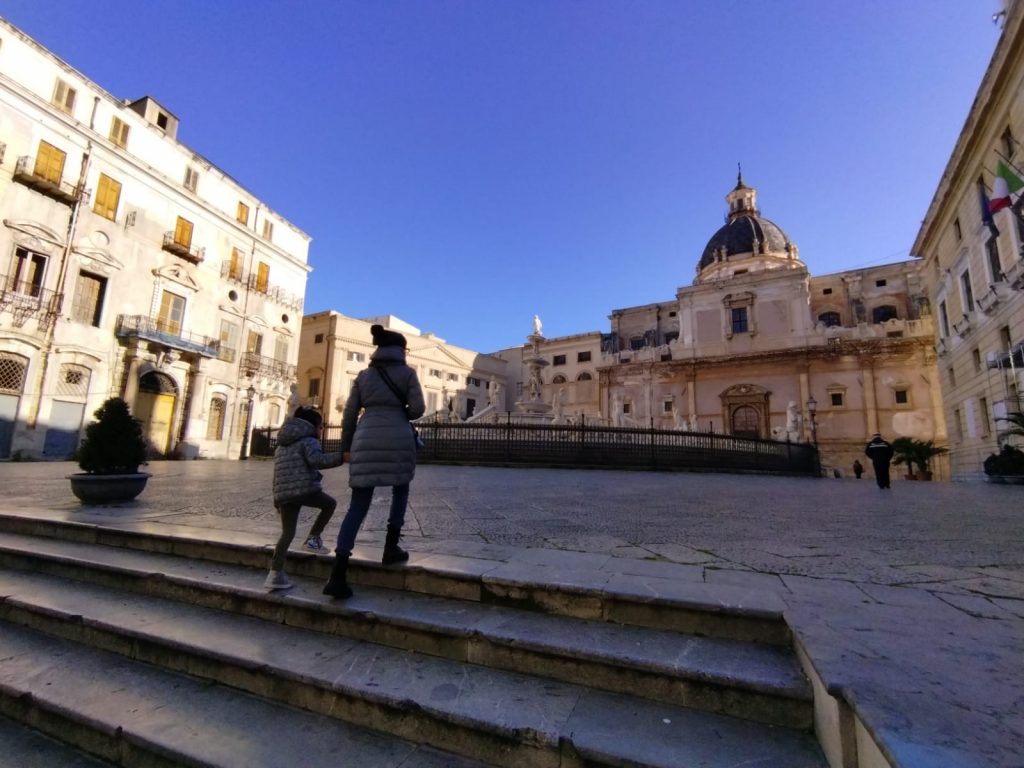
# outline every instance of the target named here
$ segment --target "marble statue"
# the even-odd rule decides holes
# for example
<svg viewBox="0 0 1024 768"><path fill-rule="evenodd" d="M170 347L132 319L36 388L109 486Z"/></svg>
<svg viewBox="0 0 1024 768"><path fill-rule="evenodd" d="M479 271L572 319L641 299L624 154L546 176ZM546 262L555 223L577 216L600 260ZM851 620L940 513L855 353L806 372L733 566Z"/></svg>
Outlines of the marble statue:
<svg viewBox="0 0 1024 768"><path fill-rule="evenodd" d="M300 406L302 401L297 383L293 382L290 386L290 393L287 401L288 415L289 417L293 415L296 409Z"/></svg>
<svg viewBox="0 0 1024 768"><path fill-rule="evenodd" d="M801 417L799 413L799 409L798 404L794 401L789 401L787 408L787 414L786 431L794 440L799 434Z"/></svg>
<svg viewBox="0 0 1024 768"><path fill-rule="evenodd" d="M553 415L556 422L562 420L565 398L565 392L564 387L560 387L554 396L552 402Z"/></svg>
<svg viewBox="0 0 1024 768"><path fill-rule="evenodd" d="M533 331L534 335L538 336L542 336L542 324L539 317L536 313L533 317Z"/></svg>

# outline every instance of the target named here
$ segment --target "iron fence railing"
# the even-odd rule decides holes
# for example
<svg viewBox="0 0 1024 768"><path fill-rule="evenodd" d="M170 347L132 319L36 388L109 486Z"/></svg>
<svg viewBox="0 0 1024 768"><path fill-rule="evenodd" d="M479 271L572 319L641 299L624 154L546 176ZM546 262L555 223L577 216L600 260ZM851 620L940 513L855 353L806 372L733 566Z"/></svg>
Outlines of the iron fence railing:
<svg viewBox="0 0 1024 768"><path fill-rule="evenodd" d="M162 249L193 263L198 264L204 260L205 254L205 247L191 247L191 245L181 242L177 239L175 231L169 231L164 233L162 244Z"/></svg>
<svg viewBox="0 0 1024 768"><path fill-rule="evenodd" d="M295 376L296 366L274 358L266 357L254 352L246 352L241 359L240 366L247 377L261 376L281 381L291 381Z"/></svg>
<svg viewBox="0 0 1024 768"><path fill-rule="evenodd" d="M23 156L18 159L13 176L14 180L33 188L49 197L69 205L73 204L77 201L87 204L90 196L86 190L79 185L67 182L60 178L55 180L45 175L38 173L36 169L36 159L31 156Z"/></svg>
<svg viewBox="0 0 1024 768"><path fill-rule="evenodd" d="M218 357L220 341L199 334L191 333L177 329L158 319L137 315L118 315L115 333L117 337L135 337L158 342L170 348L197 353L206 357Z"/></svg>
<svg viewBox="0 0 1024 768"><path fill-rule="evenodd" d="M480 424L454 423L424 423L416 425L425 445L417 454L420 463L508 466L603 468L690 471L753 472L814 476L820 474L818 453L813 445L744 438L721 434L657 429L578 425L544 425L520 423L509 418L505 423ZM252 454L271 456L276 448L276 428L254 429ZM325 425L322 439L325 450L340 450L340 425Z"/></svg>
<svg viewBox="0 0 1024 768"><path fill-rule="evenodd" d="M63 299L63 295L44 288L39 284L27 281L18 281L14 276L0 275L0 312L11 312L14 317L14 326L21 327L29 317L35 317L39 322L41 327L48 327L60 311Z"/></svg>

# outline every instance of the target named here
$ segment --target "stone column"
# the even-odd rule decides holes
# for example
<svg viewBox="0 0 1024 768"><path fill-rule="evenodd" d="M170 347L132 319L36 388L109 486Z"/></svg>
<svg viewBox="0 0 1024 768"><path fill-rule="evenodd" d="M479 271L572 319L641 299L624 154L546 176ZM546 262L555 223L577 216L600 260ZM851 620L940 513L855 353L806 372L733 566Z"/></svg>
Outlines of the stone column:
<svg viewBox="0 0 1024 768"><path fill-rule="evenodd" d="M138 354L138 348L137 344L133 343L128 348L126 352L126 361L127 371L124 381L124 389L122 398L128 405L130 410L132 410L138 393L139 381L139 371L142 361Z"/></svg>
<svg viewBox="0 0 1024 768"><path fill-rule="evenodd" d="M875 387L875 374L873 364L873 360L867 360L866 364L862 363L862 370L864 398L866 433L869 436L879 431L877 405Z"/></svg>
<svg viewBox="0 0 1024 768"><path fill-rule="evenodd" d="M802 437L804 442L811 442L812 437L811 418L807 408L807 403L810 398L809 373L809 367L807 364L800 366L799 373L799 412L803 415L801 427Z"/></svg>
<svg viewBox="0 0 1024 768"><path fill-rule="evenodd" d="M203 358L196 356L188 373L186 388L186 401L183 408L182 421L179 437L179 442L185 441L194 422L202 420L205 390L205 383L206 375L202 370Z"/></svg>
<svg viewBox="0 0 1024 768"><path fill-rule="evenodd" d="M688 417L692 425L697 416L696 391L696 375L691 373L686 376L687 401Z"/></svg>
<svg viewBox="0 0 1024 768"><path fill-rule="evenodd" d="M932 411L934 440L945 440L949 437L945 421L942 396L938 379L939 377L934 354L926 350L922 354L924 370L934 369L935 374L928 380Z"/></svg>

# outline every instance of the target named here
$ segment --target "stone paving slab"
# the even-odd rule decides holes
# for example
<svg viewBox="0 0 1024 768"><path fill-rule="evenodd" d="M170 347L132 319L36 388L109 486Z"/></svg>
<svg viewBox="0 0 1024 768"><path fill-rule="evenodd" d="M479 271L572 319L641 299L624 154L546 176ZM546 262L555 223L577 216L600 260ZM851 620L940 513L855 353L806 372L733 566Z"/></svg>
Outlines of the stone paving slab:
<svg viewBox="0 0 1024 768"><path fill-rule="evenodd" d="M752 476L420 466L412 488L404 544L413 552L515 564L520 550L545 550L544 561L569 563L575 553L608 557L601 572L647 576L650 565L685 567L673 580L712 584L747 579L747 587L772 591L784 604L786 617L833 689L844 692L899 764L928 767L1024 766L1024 555L1024 487L895 481L885 494L867 481ZM156 462L147 468L154 476L138 501L121 507L88 511L71 498L65 475L77 469L69 464L0 464L0 511L20 508L77 519L133 519L152 524L206 529L272 544L278 523L270 500L270 462ZM378 493L356 546L379 545L386 522L389 493ZM339 512L326 531L325 541L334 539L348 498L346 467L325 472L325 490L339 498ZM314 517L305 510L299 525L300 536Z"/></svg>

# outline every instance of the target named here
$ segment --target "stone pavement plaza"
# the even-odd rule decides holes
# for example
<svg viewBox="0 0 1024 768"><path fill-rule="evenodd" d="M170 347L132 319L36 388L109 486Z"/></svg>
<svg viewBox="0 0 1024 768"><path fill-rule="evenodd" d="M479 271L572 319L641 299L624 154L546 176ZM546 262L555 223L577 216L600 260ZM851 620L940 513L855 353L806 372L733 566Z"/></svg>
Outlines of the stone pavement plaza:
<svg viewBox="0 0 1024 768"><path fill-rule="evenodd" d="M412 487L404 544L409 550L532 563L549 573L586 570L657 576L747 587L777 593L787 604L786 616L828 686L873 719L877 734L910 766L1024 766L1024 487L898 481L883 492L871 481L710 474L421 466ZM153 476L138 502L100 511L114 519L265 535L268 546L276 539L277 522L270 495L272 463L253 459L247 462L159 462L147 466ZM0 463L0 510L32 510L73 519L86 513L70 493L65 475L78 469L71 463ZM325 471L325 489L339 499L339 509L324 538L333 542L348 499L346 468ZM389 491L378 491L359 542L382 542ZM303 511L300 538L314 515Z"/></svg>

